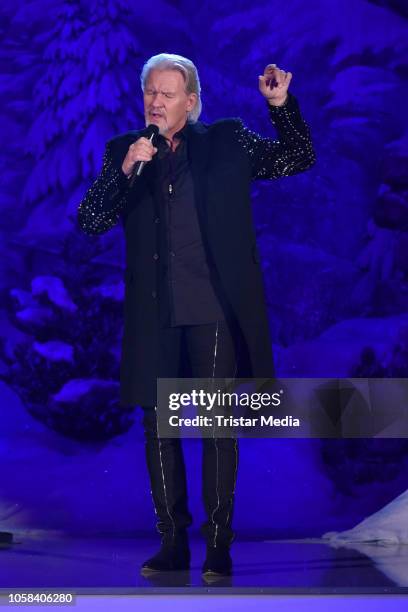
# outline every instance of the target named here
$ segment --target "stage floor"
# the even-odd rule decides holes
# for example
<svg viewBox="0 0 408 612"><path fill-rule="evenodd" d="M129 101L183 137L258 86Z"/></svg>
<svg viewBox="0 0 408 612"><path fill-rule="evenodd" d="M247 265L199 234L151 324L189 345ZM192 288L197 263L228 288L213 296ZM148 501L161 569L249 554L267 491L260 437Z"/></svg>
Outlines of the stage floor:
<svg viewBox="0 0 408 612"><path fill-rule="evenodd" d="M96 538L78 539L63 537L16 535L12 548L0 550L0 588L4 591L27 589L37 590L46 588L72 590L78 593L108 594L177 593L181 592L256 593L338 593L408 593L408 546L359 545L352 548L335 548L318 539L259 541L238 540L233 546L234 572L232 577L205 582L200 571L205 552L204 541L197 539L191 539L192 559L191 571L155 574L147 579L140 574L140 564L158 550L158 540L137 538Z"/></svg>

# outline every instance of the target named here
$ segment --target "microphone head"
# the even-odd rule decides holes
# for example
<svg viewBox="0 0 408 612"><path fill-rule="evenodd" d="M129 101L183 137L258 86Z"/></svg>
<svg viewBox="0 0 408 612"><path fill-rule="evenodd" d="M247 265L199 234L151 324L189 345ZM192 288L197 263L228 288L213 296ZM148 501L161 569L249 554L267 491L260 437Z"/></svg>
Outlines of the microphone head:
<svg viewBox="0 0 408 612"><path fill-rule="evenodd" d="M147 139L148 138L152 137L150 136L157 136L155 135L159 134L159 128L157 125L153 124L149 124L146 129L145 131Z"/></svg>

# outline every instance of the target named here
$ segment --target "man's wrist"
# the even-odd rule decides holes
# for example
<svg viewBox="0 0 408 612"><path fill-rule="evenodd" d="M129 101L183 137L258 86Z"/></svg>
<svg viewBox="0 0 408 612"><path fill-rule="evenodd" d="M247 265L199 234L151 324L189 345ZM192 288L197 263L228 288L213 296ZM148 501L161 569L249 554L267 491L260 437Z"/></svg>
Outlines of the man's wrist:
<svg viewBox="0 0 408 612"><path fill-rule="evenodd" d="M127 188L130 179L132 174L126 175L123 170L123 168L116 168L117 172L117 179L119 188Z"/></svg>
<svg viewBox="0 0 408 612"><path fill-rule="evenodd" d="M290 95L286 94L285 98L277 102L276 99L267 99L268 105L272 107L281 107L286 105L288 101Z"/></svg>
<svg viewBox="0 0 408 612"><path fill-rule="evenodd" d="M123 166L122 165L121 170L122 174L125 178L130 179L132 174L132 169L134 168L129 168L131 169L127 172L125 171Z"/></svg>

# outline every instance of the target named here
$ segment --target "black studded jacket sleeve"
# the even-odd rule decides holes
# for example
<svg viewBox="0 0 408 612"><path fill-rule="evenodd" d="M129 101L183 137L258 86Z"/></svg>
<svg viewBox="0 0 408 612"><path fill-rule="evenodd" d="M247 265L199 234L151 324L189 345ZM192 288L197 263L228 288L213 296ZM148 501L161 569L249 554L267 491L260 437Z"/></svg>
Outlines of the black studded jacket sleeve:
<svg viewBox="0 0 408 612"><path fill-rule="evenodd" d="M252 178L257 179L275 179L285 176L293 175L305 171L315 163L315 156L310 135L309 129L301 114L297 100L292 94L288 93L288 98L284 106L276 107L268 105L271 122L277 130L278 140L263 137L245 127L241 120L238 125L237 134L238 140L250 159L252 170Z"/></svg>
<svg viewBox="0 0 408 612"><path fill-rule="evenodd" d="M126 201L126 197L128 190L128 180L121 170L113 165L109 141L106 146L103 161L103 167L98 177L86 193L78 208L78 222L81 229L88 234L102 234L115 226L118 221Z"/></svg>

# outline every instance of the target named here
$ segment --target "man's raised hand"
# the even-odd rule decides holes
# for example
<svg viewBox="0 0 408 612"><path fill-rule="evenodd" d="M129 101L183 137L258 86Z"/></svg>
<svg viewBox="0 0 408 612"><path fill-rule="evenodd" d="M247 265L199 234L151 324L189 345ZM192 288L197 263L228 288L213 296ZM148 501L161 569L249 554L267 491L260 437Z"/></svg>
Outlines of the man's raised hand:
<svg viewBox="0 0 408 612"><path fill-rule="evenodd" d="M280 69L274 64L268 64L264 70L264 74L259 76L259 89L261 93L268 101L268 103L274 106L280 106L284 104L287 98L287 91L292 78L292 73Z"/></svg>

